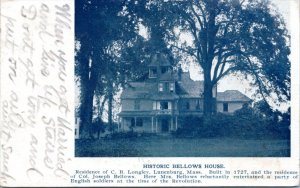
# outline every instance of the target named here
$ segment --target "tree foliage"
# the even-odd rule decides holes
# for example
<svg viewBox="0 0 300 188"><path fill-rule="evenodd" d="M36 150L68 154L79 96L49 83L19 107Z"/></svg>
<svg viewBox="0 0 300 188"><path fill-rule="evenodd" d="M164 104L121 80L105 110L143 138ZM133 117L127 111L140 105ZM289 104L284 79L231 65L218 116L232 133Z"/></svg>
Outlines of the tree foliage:
<svg viewBox="0 0 300 188"><path fill-rule="evenodd" d="M289 36L283 18L271 4L268 0L192 0L190 1L151 1L151 3L145 4L144 14L146 14L148 19L157 20L155 16L159 15L159 19L158 23L155 22L151 25L159 25L161 37L177 57L182 56L191 58L199 64L202 69L204 77L204 110L206 114L210 114L213 110L212 88L224 77L229 74L239 72L249 79L254 87L264 100L268 101L270 95L280 102L289 100L290 96L290 63L288 57L290 51L288 42ZM187 42L180 42L182 33L189 36L192 40Z"/></svg>
<svg viewBox="0 0 300 188"><path fill-rule="evenodd" d="M80 90L81 90L79 114L82 121L82 125L83 131L91 131L92 118L93 114L93 104L94 96L103 96L108 99L110 115L109 119L111 122L111 113L113 96L120 86L134 74L137 66L140 62L134 58L138 58L136 55L132 56L132 52L136 50L135 44L143 40L137 34L137 27L135 18L131 17L124 8L126 1L108 1L104 0L94 1L80 1L76 1L75 36L77 43L80 44L80 48L77 52L75 73L78 77L80 82Z"/></svg>

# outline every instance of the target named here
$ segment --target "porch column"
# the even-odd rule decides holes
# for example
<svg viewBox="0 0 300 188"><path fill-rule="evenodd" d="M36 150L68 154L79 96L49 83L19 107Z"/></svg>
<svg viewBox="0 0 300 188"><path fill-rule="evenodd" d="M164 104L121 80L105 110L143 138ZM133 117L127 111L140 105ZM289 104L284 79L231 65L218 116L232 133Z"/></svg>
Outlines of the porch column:
<svg viewBox="0 0 300 188"><path fill-rule="evenodd" d="M123 132L124 128L124 122L125 124L124 120L125 122L125 117L123 118L121 118L121 123L120 128Z"/></svg>
<svg viewBox="0 0 300 188"><path fill-rule="evenodd" d="M119 117L118 129L118 133L120 131L120 127L122 124L122 117Z"/></svg>
<svg viewBox="0 0 300 188"><path fill-rule="evenodd" d="M177 116L175 117L176 119L175 125L175 129L176 131L178 127L177 120Z"/></svg>
<svg viewBox="0 0 300 188"><path fill-rule="evenodd" d="M136 128L136 117L134 117L134 122L135 120L134 125Z"/></svg>
<svg viewBox="0 0 300 188"><path fill-rule="evenodd" d="M173 131L173 121L174 119L172 115L171 118L171 129L169 130Z"/></svg>
<svg viewBox="0 0 300 188"><path fill-rule="evenodd" d="M158 129L158 121L156 116L156 131L154 132L159 132L157 131Z"/></svg>
<svg viewBox="0 0 300 188"><path fill-rule="evenodd" d="M154 130L154 125L153 122L154 124L153 119L153 115L151 118L151 129L153 134Z"/></svg>

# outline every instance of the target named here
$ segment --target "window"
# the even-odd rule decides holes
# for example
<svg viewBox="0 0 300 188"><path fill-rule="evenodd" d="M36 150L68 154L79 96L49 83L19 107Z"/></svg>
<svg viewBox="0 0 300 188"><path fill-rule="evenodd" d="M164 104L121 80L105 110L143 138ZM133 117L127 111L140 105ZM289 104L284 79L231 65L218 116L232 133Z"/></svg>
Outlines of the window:
<svg viewBox="0 0 300 188"><path fill-rule="evenodd" d="M137 118L136 121L136 126L141 127L143 126L143 119L141 118Z"/></svg>
<svg viewBox="0 0 300 188"><path fill-rule="evenodd" d="M170 83L166 82L164 84L164 91L168 91L169 89L169 84Z"/></svg>
<svg viewBox="0 0 300 188"><path fill-rule="evenodd" d="M158 88L161 93L163 90L163 83L159 83L159 88Z"/></svg>
<svg viewBox="0 0 300 188"><path fill-rule="evenodd" d="M200 110L201 106L200 108L200 99L197 99L196 102L196 109L199 110Z"/></svg>
<svg viewBox="0 0 300 188"><path fill-rule="evenodd" d="M150 68L149 71L149 75L150 73L149 77L156 77L157 75L157 68Z"/></svg>
<svg viewBox="0 0 300 188"><path fill-rule="evenodd" d="M156 101L153 101L153 110L156 110Z"/></svg>
<svg viewBox="0 0 300 188"><path fill-rule="evenodd" d="M134 127L135 125L135 118L131 118L131 127Z"/></svg>
<svg viewBox="0 0 300 188"><path fill-rule="evenodd" d="M160 102L160 108L161 110L165 110L168 109L168 102L167 101L164 101Z"/></svg>
<svg viewBox="0 0 300 188"><path fill-rule="evenodd" d="M185 106L188 111L190 109L190 105L189 101L186 101Z"/></svg>
<svg viewBox="0 0 300 188"><path fill-rule="evenodd" d="M161 67L161 73L163 74L167 72L167 67Z"/></svg>
<svg viewBox="0 0 300 188"><path fill-rule="evenodd" d="M223 103L223 110L224 112L228 112L228 103Z"/></svg>
<svg viewBox="0 0 300 188"><path fill-rule="evenodd" d="M139 110L140 108L140 100L135 100L134 103L134 108L135 110Z"/></svg>
<svg viewBox="0 0 300 188"><path fill-rule="evenodd" d="M170 89L169 87L170 92L174 92L174 83L170 83Z"/></svg>

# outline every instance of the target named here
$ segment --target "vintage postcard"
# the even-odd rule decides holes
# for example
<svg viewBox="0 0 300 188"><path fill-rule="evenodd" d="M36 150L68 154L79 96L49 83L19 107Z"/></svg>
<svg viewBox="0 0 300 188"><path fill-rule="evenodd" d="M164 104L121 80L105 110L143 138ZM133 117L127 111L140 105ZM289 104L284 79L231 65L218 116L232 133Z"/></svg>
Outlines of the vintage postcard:
<svg viewBox="0 0 300 188"><path fill-rule="evenodd" d="M1 4L1 17L0 116L1 126L0 185L6 187L28 186L33 187L142 187L146 186L161 187L177 186L181 187L234 186L299 186L299 92L300 88L299 67L299 2L295 0L185 0L181 1L141 0L3 0Z"/></svg>

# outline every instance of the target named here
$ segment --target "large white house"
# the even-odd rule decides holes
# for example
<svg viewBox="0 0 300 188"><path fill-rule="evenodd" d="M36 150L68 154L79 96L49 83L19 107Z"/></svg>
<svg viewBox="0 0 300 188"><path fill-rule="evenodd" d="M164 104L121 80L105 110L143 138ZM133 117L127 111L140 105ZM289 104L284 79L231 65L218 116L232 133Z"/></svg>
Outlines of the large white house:
<svg viewBox="0 0 300 188"><path fill-rule="evenodd" d="M190 78L189 72L178 71L174 72L172 68L169 60L165 54L155 54L153 57L151 62L148 66L148 74L147 79L137 82L130 82L121 95L121 102L122 108L119 114L120 120L120 130L126 131L131 130L139 132L168 132L177 130L181 126L180 119L190 115L197 116L203 116L203 97L204 81L195 81ZM217 112L228 113L232 113L241 108L244 104L249 103L250 99L239 91L235 90L229 90L222 92L217 92L217 88L213 87L213 93L214 105L213 109Z"/></svg>

